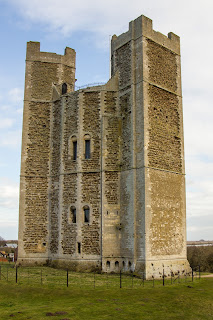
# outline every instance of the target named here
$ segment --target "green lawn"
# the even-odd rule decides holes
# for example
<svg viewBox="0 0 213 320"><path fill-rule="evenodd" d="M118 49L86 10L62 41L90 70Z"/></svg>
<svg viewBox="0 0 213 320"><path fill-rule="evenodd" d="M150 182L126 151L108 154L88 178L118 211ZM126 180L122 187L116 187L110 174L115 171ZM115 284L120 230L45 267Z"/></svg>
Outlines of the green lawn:
<svg viewBox="0 0 213 320"><path fill-rule="evenodd" d="M139 279L123 276L121 290L118 276L95 275L95 289L94 286L94 274L79 274L71 273L69 276L69 288L66 287L66 271L47 268L31 268L30 270L18 270L18 283L15 282L15 269L8 269L8 280L6 269L2 270L0 284L0 319L37 319L75 320L80 319L129 319L176 319L180 320L189 319L213 319L213 278L207 278L195 279L193 283L188 279L177 279L172 286L169 278L165 282L166 286L162 287L162 281L156 281L153 288L153 281L145 282L144 288L142 281Z"/></svg>

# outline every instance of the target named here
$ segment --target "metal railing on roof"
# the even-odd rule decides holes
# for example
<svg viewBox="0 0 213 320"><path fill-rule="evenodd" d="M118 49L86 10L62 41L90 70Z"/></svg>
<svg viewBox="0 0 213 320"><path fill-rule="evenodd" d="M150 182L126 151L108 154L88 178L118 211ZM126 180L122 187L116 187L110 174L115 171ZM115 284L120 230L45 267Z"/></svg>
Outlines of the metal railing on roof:
<svg viewBox="0 0 213 320"><path fill-rule="evenodd" d="M77 86L76 84L75 89L77 90L89 87L98 86L106 84L103 82L98 82L96 83L92 83L80 86Z"/></svg>

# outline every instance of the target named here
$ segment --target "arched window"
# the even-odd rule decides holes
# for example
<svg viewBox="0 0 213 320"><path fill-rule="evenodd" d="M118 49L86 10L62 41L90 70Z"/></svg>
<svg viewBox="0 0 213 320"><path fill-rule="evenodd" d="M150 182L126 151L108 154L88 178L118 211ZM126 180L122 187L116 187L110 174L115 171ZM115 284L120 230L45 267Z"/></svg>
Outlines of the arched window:
<svg viewBox="0 0 213 320"><path fill-rule="evenodd" d="M67 93L67 84L65 83L63 83L62 88L62 95L66 93Z"/></svg>
<svg viewBox="0 0 213 320"><path fill-rule="evenodd" d="M85 150L85 159L90 159L91 157L91 141L90 134L89 136L88 134L84 136Z"/></svg>
<svg viewBox="0 0 213 320"><path fill-rule="evenodd" d="M107 261L106 264L107 269L110 269L110 261Z"/></svg>
<svg viewBox="0 0 213 320"><path fill-rule="evenodd" d="M89 223L90 221L90 210L89 206L85 206L84 209L84 221L85 223Z"/></svg>
<svg viewBox="0 0 213 320"><path fill-rule="evenodd" d="M73 206L70 207L70 211L71 219L72 223L76 223L76 208Z"/></svg>

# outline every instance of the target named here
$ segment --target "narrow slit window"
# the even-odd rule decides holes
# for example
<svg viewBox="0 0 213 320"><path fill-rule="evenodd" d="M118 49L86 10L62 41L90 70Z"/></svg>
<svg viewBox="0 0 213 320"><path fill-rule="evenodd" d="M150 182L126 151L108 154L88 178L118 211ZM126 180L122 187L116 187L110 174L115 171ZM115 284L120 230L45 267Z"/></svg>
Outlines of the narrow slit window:
<svg viewBox="0 0 213 320"><path fill-rule="evenodd" d="M71 207L71 217L72 223L76 223L76 208L75 207Z"/></svg>
<svg viewBox="0 0 213 320"><path fill-rule="evenodd" d="M81 243L79 241L77 244L78 250L79 255L81 252Z"/></svg>
<svg viewBox="0 0 213 320"><path fill-rule="evenodd" d="M62 95L66 93L67 93L67 84L65 83L63 83L62 88Z"/></svg>
<svg viewBox="0 0 213 320"><path fill-rule="evenodd" d="M85 223L89 223L90 219L90 210L88 206L84 207L84 221Z"/></svg>
<svg viewBox="0 0 213 320"><path fill-rule="evenodd" d="M77 158L77 141L73 141L73 160L76 160Z"/></svg>
<svg viewBox="0 0 213 320"><path fill-rule="evenodd" d="M85 140L85 159L90 159L90 140Z"/></svg>

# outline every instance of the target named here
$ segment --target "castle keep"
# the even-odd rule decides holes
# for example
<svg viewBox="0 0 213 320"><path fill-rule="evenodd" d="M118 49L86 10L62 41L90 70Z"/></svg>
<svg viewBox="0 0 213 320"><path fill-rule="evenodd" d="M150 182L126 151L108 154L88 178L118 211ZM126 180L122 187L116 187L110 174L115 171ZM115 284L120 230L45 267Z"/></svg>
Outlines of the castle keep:
<svg viewBox="0 0 213 320"><path fill-rule="evenodd" d="M21 168L20 189L19 251L18 263L22 265L51 263L58 266L65 266L75 270L91 270L98 269L107 272L130 271L145 272L146 278L161 276L164 270L165 274L190 271L186 256L186 223L184 154L180 55L180 39L175 34L169 33L167 37L152 29L152 21L143 15L129 23L129 29L126 33L112 37L111 48L111 63L112 77L105 85L89 87L75 91L75 50L66 47L64 56L52 53L40 52L40 42L28 42L27 47Z"/></svg>

